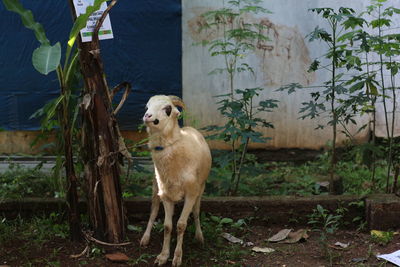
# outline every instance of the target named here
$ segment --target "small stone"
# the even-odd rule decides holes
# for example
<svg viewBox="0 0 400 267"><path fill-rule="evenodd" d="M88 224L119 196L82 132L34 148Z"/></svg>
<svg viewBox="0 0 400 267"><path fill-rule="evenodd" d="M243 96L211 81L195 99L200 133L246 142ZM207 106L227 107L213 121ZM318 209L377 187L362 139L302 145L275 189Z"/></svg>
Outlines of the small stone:
<svg viewBox="0 0 400 267"><path fill-rule="evenodd" d="M365 262L368 260L365 258L354 258L350 260L352 261L350 262L359 263Z"/></svg>

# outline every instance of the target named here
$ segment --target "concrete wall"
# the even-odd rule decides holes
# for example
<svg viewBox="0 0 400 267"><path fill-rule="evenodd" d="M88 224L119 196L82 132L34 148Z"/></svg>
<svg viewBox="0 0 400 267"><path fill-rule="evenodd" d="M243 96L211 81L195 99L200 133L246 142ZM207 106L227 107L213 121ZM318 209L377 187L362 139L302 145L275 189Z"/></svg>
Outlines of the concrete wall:
<svg viewBox="0 0 400 267"><path fill-rule="evenodd" d="M248 61L255 70L256 74L255 79L248 74L241 74L236 80L237 88L265 87L265 89L259 99L272 98L280 100L279 108L265 116L268 120L273 122L275 129L261 129L265 136L273 137L271 141L266 144L253 144L252 148L306 148L317 149L325 145L333 137L329 126L323 130L314 130L320 124L325 124L329 120L325 118L299 120L301 103L310 101L309 89L304 89L288 96L286 92L275 92L280 86L294 82L298 82L305 86L311 86L320 85L329 79L330 72L324 71L318 71L314 73L308 73L309 64L316 58L326 53L327 47L318 41L310 42L304 38L317 26L327 28L326 23L318 16L308 11L309 8L320 7L330 7L337 8L342 6L351 7L359 11L364 9L371 2L362 0L352 1L337 0L333 1L323 0L270 0L262 2L262 6L272 11L272 14L248 17L249 21L261 22L270 26L269 30L265 33L272 40L264 43L264 49L257 49L254 54L248 57ZM210 39L221 33L215 32L198 33L199 15L203 12L221 7L223 1L209 0L183 0L183 97L191 115L197 123L196 127L223 123L223 118L220 116L213 96L229 92L227 74L215 75L207 75L212 69L224 66L222 57L210 57L207 47L193 45L203 39ZM369 118L366 116L357 118L358 125L349 127L350 131L355 133L361 125L369 124ZM357 134L356 138L360 141L367 140L369 133L369 126L363 131ZM339 138L339 143L346 138L341 134ZM393 4L398 0L392 0Z"/></svg>
<svg viewBox="0 0 400 267"><path fill-rule="evenodd" d="M26 155L49 154L53 154L55 148L48 145L53 142L56 137L54 135L50 135L48 139L39 141L35 146L31 146L32 143L37 137L40 133L40 131L0 131L0 155ZM121 131L122 136L127 139L131 140L136 143L144 139L147 135L145 131L140 132L130 131ZM126 144L129 146L130 144Z"/></svg>
<svg viewBox="0 0 400 267"><path fill-rule="evenodd" d="M280 101L278 109L266 115L266 119L273 122L275 129L271 130L262 130L265 136L273 137L271 141L266 144L253 144L252 148L303 148L318 149L326 145L332 134L329 128L322 130L313 130L320 124L326 124L327 118L299 120L299 111L302 102L309 101L309 90L303 90L290 95L274 91L282 85L297 81L303 85L316 86L329 79L329 73L325 71L319 71L315 73L308 73L307 69L312 61L326 52L327 47L318 41L310 43L304 37L317 26L327 28L325 22L318 16L308 11L309 8L320 7L330 7L337 8L341 6L351 7L359 11L364 9L370 4L369 0L264 0L262 5L274 13L250 18L251 21L263 22L270 25L270 30L265 33L272 40L263 44L264 49L258 49L249 59L250 64L255 68L256 74L255 78L247 74L237 77L237 87L252 87L261 86L266 88L259 99L274 98ZM228 83L226 75L207 75L213 68L223 66L222 59L210 58L207 48L193 45L198 41L209 38L218 33L199 34L196 29L200 13L223 6L221 0L182 0L183 73L183 98L188 108L189 116L188 122L198 128L212 124L223 124L223 119L217 110L214 96L229 92ZM35 154L41 152L36 148L31 148L30 144L38 133L31 131L15 131L11 132L0 132L0 154L14 154L18 153ZM377 136L386 136L385 122L382 104L378 104ZM137 141L145 137L145 133L123 132L124 137ZM369 124L370 119L365 116L357 119L358 125L349 128L354 133L362 124ZM361 142L367 139L369 134L369 127L357 135L357 139ZM400 115L397 110L395 133L400 136ZM389 5L398 6L398 0L388 0ZM400 15L392 19L400 28ZM211 143L212 147L224 147L220 144ZM345 140L344 135L339 135L339 142ZM389 99L388 108L391 112L391 104ZM396 99L400 107L400 97Z"/></svg>

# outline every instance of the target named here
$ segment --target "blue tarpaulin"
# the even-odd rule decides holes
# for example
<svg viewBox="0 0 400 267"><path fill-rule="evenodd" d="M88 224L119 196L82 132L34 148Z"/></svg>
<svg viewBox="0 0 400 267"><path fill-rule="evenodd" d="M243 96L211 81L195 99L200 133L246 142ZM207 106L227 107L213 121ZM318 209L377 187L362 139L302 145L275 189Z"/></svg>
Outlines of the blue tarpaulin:
<svg viewBox="0 0 400 267"><path fill-rule="evenodd" d="M125 80L132 84L132 91L118 115L118 121L121 129L130 130L135 130L140 123L147 99L154 94L172 94L180 96L182 91L181 74L181 0L120 0L111 10L110 15L114 39L101 41L100 48L108 84L110 88ZM40 74L32 66L32 53L39 45L32 31L24 27L19 16L6 10L0 1L0 115L0 127L9 130L39 130L39 120L29 118L32 114L50 100L57 97L59 93L58 81L55 72L45 75ZM48 38L52 45L59 41L64 48L72 25L71 12L67 0L20 0L24 7L32 10L36 21L40 22L44 27Z"/></svg>

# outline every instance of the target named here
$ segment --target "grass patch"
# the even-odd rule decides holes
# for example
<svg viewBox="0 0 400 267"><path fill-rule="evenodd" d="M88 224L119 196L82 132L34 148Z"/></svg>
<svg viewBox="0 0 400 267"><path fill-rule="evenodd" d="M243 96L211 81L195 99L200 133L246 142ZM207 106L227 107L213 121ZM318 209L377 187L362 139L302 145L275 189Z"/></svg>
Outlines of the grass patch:
<svg viewBox="0 0 400 267"><path fill-rule="evenodd" d="M315 160L300 164L292 162L269 162L263 163L257 162L254 156L249 157L242 171L242 176L237 195L246 196L291 195L305 196L327 194L327 188L322 187L320 182L329 181L329 153L323 153ZM57 178L40 170L40 168L28 169L14 163L7 171L0 174L0 199L17 199L27 197L63 197L65 189L65 177ZM384 192L386 181L387 165L384 160L378 161L376 165L376 172L375 185L371 183L372 170L357 157L352 157L353 150L348 153L343 155L341 160L337 164L336 174L342 179L344 194L353 194L360 195ZM129 177L125 172L121 176L121 182L124 198L139 196L151 196L152 188L152 181L154 176L151 166L144 167L135 164L129 172ZM215 163L212 169L206 185L205 196L224 196L228 192L230 181L230 171L226 167L220 167ZM83 192L78 193L83 196Z"/></svg>

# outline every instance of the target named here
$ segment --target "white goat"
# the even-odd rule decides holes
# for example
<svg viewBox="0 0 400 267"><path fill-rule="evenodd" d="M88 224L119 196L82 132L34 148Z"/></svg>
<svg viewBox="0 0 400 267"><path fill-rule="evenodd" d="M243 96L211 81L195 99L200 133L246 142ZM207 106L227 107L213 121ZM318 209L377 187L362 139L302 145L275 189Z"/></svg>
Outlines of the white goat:
<svg viewBox="0 0 400 267"><path fill-rule="evenodd" d="M163 204L165 213L164 226L164 240L162 250L155 261L159 266L166 263L170 254L170 243L172 227L172 219L174 211L174 203L184 198L184 206L177 223L177 243L173 259L172 266L180 266L182 261L182 250L183 236L186 228L189 215L193 211L194 220L196 229L195 238L203 243L204 241L199 218L201 198L211 166L211 154L208 145L203 137L196 129L189 127L180 128L178 124L178 117L180 113L176 106L184 107L182 100L175 96L156 95L150 98L146 106L147 110L143 118L149 137L149 144L155 169L155 178L153 182L153 192L151 212L147 227L140 243L143 247L148 245L152 228L159 209L160 199Z"/></svg>

